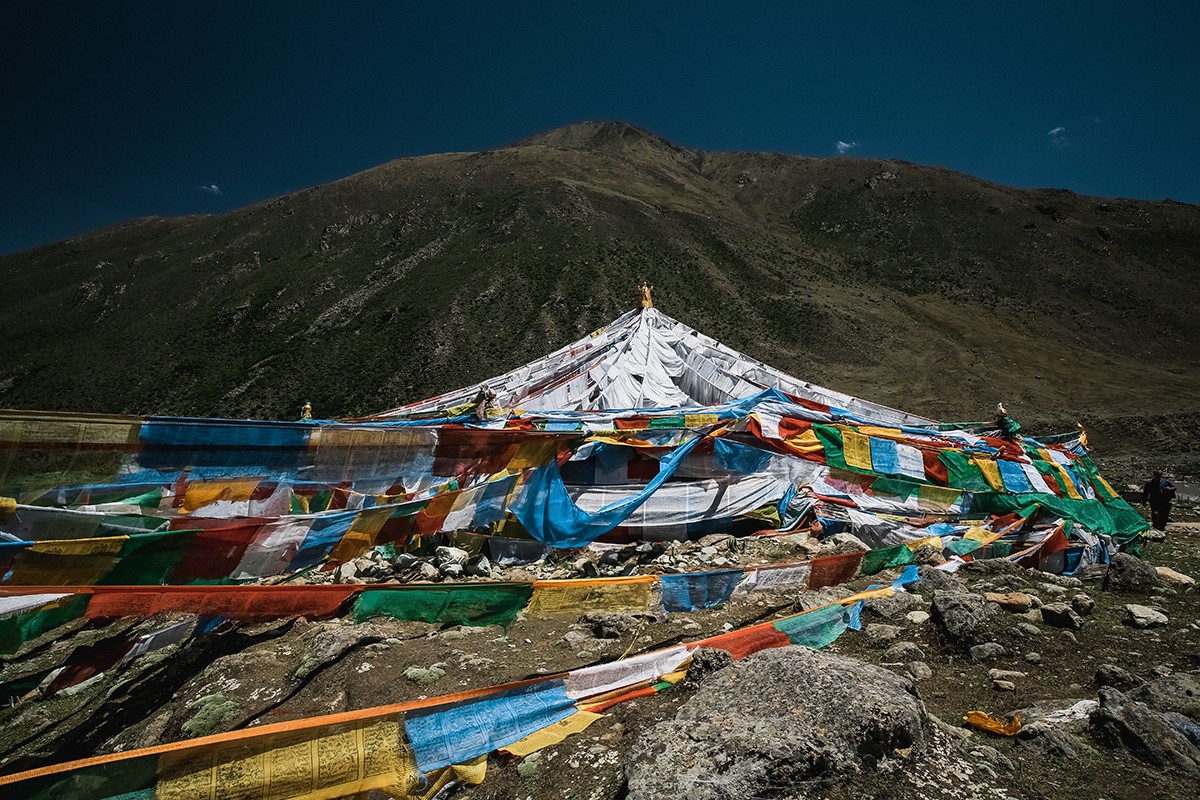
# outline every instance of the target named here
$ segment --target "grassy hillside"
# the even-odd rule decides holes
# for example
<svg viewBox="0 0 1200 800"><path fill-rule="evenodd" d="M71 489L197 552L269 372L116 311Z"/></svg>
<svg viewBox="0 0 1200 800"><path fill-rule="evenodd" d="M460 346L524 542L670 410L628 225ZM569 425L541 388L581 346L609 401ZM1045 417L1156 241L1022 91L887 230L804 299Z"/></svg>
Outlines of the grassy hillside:
<svg viewBox="0 0 1200 800"><path fill-rule="evenodd" d="M621 123L584 123L488 152L447 154L395 161L354 176L218 217L146 219L1 259L5 357L0 364L0 405L33 408L293 418L307 398L323 416L359 414L412 401L507 370L603 324L635 304L637 283L649 279L663 312L797 376L913 411L944 418L982 418L1002 399L1022 422L1062 427L1083 419L1112 453L1164 454L1184 465L1198 460L1191 442L1200 432L1200 266L1200 208L1183 204L1097 199L1054 190L1019 191L940 169L890 161L687 150Z"/></svg>

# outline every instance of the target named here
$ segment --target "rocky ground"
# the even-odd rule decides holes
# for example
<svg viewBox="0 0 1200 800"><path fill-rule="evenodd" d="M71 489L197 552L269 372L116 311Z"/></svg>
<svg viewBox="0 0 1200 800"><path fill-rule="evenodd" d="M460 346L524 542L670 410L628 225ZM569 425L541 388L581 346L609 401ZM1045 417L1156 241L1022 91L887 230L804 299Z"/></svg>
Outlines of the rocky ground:
<svg viewBox="0 0 1200 800"><path fill-rule="evenodd" d="M1192 797L1200 769L1200 615L1192 576L1200 576L1200 523L1175 523L1164 541L1147 543L1144 561L1122 556L1110 567L1067 578L1026 571L1003 562L978 562L951 576L925 568L913 592L866 605L862 632L849 632L820 653L794 647L765 652L735 664L707 650L685 682L653 697L620 704L581 734L519 761L493 755L485 783L457 790L459 798L581 798L992 797L997 798ZM886 574L815 593L754 593L719 608L681 615L589 613L577 618L520 618L506 630L378 620L354 625L352 618L223 625L207 635L126 661L66 690L49 693L54 669L80 646L95 654L119 637L162 627L165 619L97 625L78 622L74 634L31 643L1 666L8 707L0 711L0 772L240 728L436 695L562 670L710 635L815 605L887 578ZM588 553L534 567L495 568L503 578L684 570L804 558L811 548L799 536ZM1003 721L1020 714L1024 726L1014 738L968 728L961 719L969 711L983 711ZM395 567L372 561L341 571L350 582L385 580ZM443 554L422 560L430 565L454 563Z"/></svg>

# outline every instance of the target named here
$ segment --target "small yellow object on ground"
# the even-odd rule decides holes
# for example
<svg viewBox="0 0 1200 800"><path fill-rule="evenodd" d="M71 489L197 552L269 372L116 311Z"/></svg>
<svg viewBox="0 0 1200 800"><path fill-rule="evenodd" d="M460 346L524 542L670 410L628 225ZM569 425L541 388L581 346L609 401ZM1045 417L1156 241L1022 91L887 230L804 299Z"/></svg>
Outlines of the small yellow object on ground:
<svg viewBox="0 0 1200 800"><path fill-rule="evenodd" d="M963 718L966 723L976 728L1005 736L1013 736L1020 731L1022 725L1020 716L1014 716L1007 723L981 711L970 711Z"/></svg>

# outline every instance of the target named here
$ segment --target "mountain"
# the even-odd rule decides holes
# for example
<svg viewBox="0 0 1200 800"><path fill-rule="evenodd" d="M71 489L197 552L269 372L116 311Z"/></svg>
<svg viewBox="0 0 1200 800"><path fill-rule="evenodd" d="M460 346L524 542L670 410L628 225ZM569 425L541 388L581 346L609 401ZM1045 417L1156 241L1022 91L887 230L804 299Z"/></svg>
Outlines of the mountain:
<svg viewBox="0 0 1200 800"><path fill-rule="evenodd" d="M402 159L323 185L220 216L142 219L2 259L5 358L0 363L0 405L43 409L293 418L307 399L321 416L356 415L398 406L508 371L610 321L635 305L640 281L653 283L656 305L682 322L792 375L922 415L948 419L986 419L1000 400L1027 427L1067 428L1081 419L1110 453L1196 464L1200 387L1200 207L1177 203L1091 198L1060 190L1016 190L946 170L896 161L689 150L625 123L576 124L493 150Z"/></svg>

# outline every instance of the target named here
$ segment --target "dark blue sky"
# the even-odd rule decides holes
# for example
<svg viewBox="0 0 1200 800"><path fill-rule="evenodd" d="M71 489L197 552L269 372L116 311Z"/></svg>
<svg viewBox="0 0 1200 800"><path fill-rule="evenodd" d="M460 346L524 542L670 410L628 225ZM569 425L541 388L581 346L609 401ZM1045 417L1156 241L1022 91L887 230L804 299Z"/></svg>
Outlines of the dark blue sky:
<svg viewBox="0 0 1200 800"><path fill-rule="evenodd" d="M1200 202L1200 46L1200 3L998 2L763 3L533 2L52 2L7 0L0 15L0 253L16 251L137 216L222 212L412 154L490 148L570 122L614 118L646 127L681 145L714 150L770 150L814 156L857 155L941 165L1013 186L1062 187L1089 194Z"/></svg>

